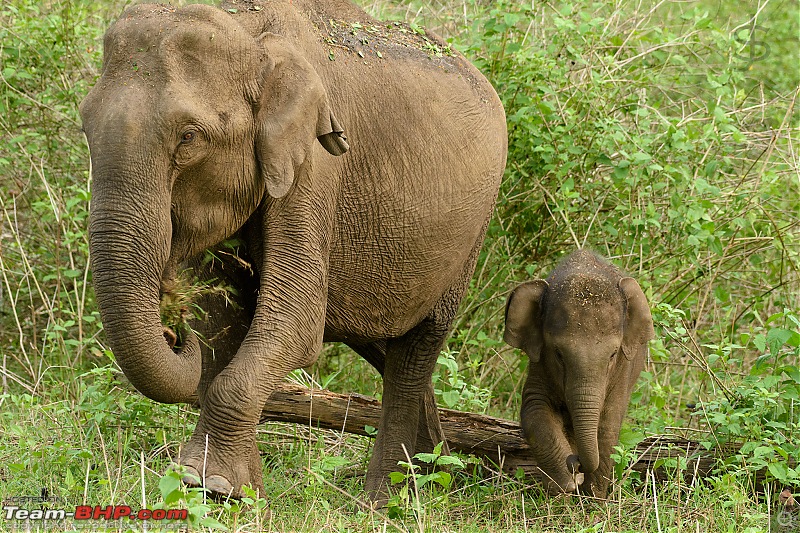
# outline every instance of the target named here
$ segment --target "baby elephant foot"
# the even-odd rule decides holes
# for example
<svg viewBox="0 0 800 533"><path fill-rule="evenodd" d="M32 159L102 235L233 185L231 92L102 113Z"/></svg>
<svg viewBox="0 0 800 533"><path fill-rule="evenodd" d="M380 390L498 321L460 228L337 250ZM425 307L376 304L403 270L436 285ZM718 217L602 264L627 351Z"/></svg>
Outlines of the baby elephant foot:
<svg viewBox="0 0 800 533"><path fill-rule="evenodd" d="M229 497L238 499L244 497L243 486L249 486L261 496L265 495L261 470L261 463L256 444L254 439L246 444L247 452L238 448L226 453L212 446L210 438L207 447L204 436L201 442L193 436L182 449L178 463L185 467L185 474L182 480L189 486L202 486L210 491L213 497L225 498Z"/></svg>
<svg viewBox="0 0 800 533"><path fill-rule="evenodd" d="M573 494L579 491L585 482L586 475L580 471L580 464L579 457L575 454L567 456L565 462L557 467L543 468L544 478L544 485L549 495L554 496L562 494Z"/></svg>
<svg viewBox="0 0 800 533"><path fill-rule="evenodd" d="M544 485L547 492L550 496L558 496L562 494L571 494L577 491L578 487L575 481L570 479L562 479L560 482L549 478L545 478Z"/></svg>
<svg viewBox="0 0 800 533"><path fill-rule="evenodd" d="M591 474L587 474L585 483L580 486L579 490L582 495L603 499L607 498L608 488L610 481L607 477L599 475L596 472Z"/></svg>

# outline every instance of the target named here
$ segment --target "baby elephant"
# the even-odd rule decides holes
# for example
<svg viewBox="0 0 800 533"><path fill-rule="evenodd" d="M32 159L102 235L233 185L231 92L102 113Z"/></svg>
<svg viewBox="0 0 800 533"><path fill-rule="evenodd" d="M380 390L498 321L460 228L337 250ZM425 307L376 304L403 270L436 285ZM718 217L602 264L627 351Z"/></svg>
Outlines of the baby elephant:
<svg viewBox="0 0 800 533"><path fill-rule="evenodd" d="M620 429L634 385L645 363L648 341L654 337L653 321L645 295L635 280L622 274L617 268L590 251L578 250L566 258L547 279L523 283L512 292L507 302L504 340L512 346L523 349L529 357L529 371L522 396L521 425L537 461L547 478L545 484L551 494L579 491L602 498L606 495L610 479L612 447L618 442Z"/></svg>

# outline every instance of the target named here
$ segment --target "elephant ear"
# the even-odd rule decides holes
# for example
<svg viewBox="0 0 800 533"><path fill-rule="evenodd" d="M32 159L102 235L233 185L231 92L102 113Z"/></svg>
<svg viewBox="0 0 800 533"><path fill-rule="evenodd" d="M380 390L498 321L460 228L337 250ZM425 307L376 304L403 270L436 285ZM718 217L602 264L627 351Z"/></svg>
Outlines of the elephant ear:
<svg viewBox="0 0 800 533"><path fill-rule="evenodd" d="M267 32L257 38L266 53L265 65L261 73L256 109L256 133L255 148L268 193L272 198L280 198L287 194L302 167L310 157L315 137L330 154L337 156L344 154L349 148L343 129L330 109L327 93L317 72L298 50L281 36Z"/></svg>
<svg viewBox="0 0 800 533"><path fill-rule="evenodd" d="M541 300L548 286L545 280L540 279L521 284L510 294L506 304L504 341L511 346L524 350L529 357L529 362L539 362L543 343L541 321Z"/></svg>
<svg viewBox="0 0 800 533"><path fill-rule="evenodd" d="M625 299L626 314L623 334L622 349L626 359L631 360L636 354L647 342L655 337L654 326L649 306L645 296L639 285L633 278L626 277L619 280L619 288Z"/></svg>

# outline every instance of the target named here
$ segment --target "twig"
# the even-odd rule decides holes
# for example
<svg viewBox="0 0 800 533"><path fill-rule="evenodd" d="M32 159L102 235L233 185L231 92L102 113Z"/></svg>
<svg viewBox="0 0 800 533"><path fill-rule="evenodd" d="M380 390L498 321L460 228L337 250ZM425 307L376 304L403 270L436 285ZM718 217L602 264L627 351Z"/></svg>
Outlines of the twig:
<svg viewBox="0 0 800 533"><path fill-rule="evenodd" d="M657 489L656 484L655 475L647 471L651 475L653 494L653 498L656 517L657 525L657 529L659 533L662 531L661 526L658 504Z"/></svg>

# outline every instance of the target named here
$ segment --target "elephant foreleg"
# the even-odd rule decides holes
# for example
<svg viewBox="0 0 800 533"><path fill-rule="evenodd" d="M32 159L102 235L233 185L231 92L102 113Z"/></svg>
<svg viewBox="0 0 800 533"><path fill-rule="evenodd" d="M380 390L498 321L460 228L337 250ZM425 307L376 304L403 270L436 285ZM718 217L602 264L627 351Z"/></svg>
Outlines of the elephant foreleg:
<svg viewBox="0 0 800 533"><path fill-rule="evenodd" d="M549 493L554 495L563 492L575 492L582 479L580 474L570 471L570 466L576 458L575 454L567 436L563 412L553 406L547 398L538 398L530 393L523 398L522 430L544 475L543 483ZM526 385L526 390L530 390L530 383Z"/></svg>
<svg viewBox="0 0 800 533"><path fill-rule="evenodd" d="M233 358L213 379L206 389L197 426L191 438L182 451L180 463L197 470L204 467L211 477L205 485L214 492L242 496L241 486L249 484L258 487L262 482L259 469L254 468L256 450L256 428L262 408L275 387L292 370L312 364L318 355L324 334L327 293L328 251L331 219L325 216L309 217L307 213L330 213L331 206L323 204L334 197L336 188L327 187L324 199L309 189L297 189L292 202L277 202L260 208L245 228L245 241L254 258L258 273L258 293L250 328Z"/></svg>
<svg viewBox="0 0 800 533"><path fill-rule="evenodd" d="M225 288L225 293L214 291L202 295L193 303L205 312L205 319L196 321L191 325L205 341L201 343L202 355L202 371L198 393L199 403L203 406L208 388L217 376L230 363L247 334L254 312L259 279L249 267L244 252L240 251L235 257L222 248L213 251L214 259L210 261L197 260L192 265L194 273L201 282L212 282ZM251 488L264 495L260 456L257 446L251 445L248 451L247 466ZM222 478L209 476L205 485L219 494L226 494L230 489ZM189 466L189 471L203 483L204 465ZM197 481L188 475L184 480L190 485L198 485Z"/></svg>

